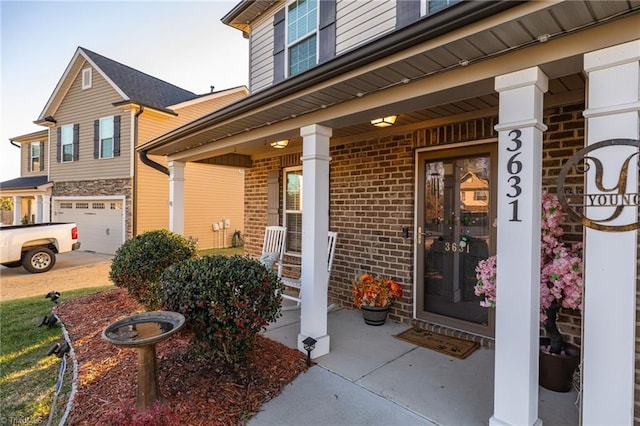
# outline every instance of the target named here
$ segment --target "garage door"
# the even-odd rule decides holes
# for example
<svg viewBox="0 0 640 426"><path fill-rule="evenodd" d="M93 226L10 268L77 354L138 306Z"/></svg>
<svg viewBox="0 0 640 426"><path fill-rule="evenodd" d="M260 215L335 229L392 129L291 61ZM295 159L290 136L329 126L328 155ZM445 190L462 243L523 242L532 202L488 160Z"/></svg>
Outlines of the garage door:
<svg viewBox="0 0 640 426"><path fill-rule="evenodd" d="M81 250L93 251L99 253L114 254L124 241L123 224L123 209L122 202L117 200L94 200L79 199L77 200L56 200L54 210L54 221L63 222L75 222L78 228L79 238L81 245Z"/></svg>

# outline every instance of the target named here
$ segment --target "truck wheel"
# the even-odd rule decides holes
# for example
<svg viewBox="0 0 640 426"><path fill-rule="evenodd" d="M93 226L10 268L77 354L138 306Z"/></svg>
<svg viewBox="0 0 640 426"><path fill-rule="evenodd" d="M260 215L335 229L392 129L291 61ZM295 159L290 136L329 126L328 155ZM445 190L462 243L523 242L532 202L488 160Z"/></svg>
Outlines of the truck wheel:
<svg viewBox="0 0 640 426"><path fill-rule="evenodd" d="M56 261L55 254L53 251L46 247L37 247L28 251L23 255L22 264L25 269L31 273L41 273L49 271L54 266Z"/></svg>
<svg viewBox="0 0 640 426"><path fill-rule="evenodd" d="M10 262L4 263L1 265L9 268L13 268L22 266L22 262L20 261L16 261L14 262Z"/></svg>

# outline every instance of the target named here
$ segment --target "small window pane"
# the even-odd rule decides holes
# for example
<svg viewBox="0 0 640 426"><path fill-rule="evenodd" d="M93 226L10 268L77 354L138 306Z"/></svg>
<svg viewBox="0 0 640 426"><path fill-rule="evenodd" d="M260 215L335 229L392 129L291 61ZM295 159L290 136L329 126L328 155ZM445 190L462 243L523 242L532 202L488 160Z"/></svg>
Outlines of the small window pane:
<svg viewBox="0 0 640 426"><path fill-rule="evenodd" d="M291 47L289 51L289 75L293 76L306 70L316 65L316 34L306 39Z"/></svg>
<svg viewBox="0 0 640 426"><path fill-rule="evenodd" d="M76 203L75 205L76 209L87 209L89 208L89 204L87 203Z"/></svg>
<svg viewBox="0 0 640 426"><path fill-rule="evenodd" d="M427 0L428 12L429 13L433 13L440 10L444 9L451 5L460 1L461 0Z"/></svg>
<svg viewBox="0 0 640 426"><path fill-rule="evenodd" d="M109 138L111 139L106 139L102 140L101 145L101 150L100 157L103 158L108 158L113 157L113 139Z"/></svg>
<svg viewBox="0 0 640 426"><path fill-rule="evenodd" d="M92 203L92 209L105 209L105 204L103 203Z"/></svg>
<svg viewBox="0 0 640 426"><path fill-rule="evenodd" d="M287 240L287 251L292 252L301 253L302 228L302 213L286 213Z"/></svg>
<svg viewBox="0 0 640 426"><path fill-rule="evenodd" d="M60 208L63 209L72 209L73 207L73 203L69 202L61 202L60 204Z"/></svg>
<svg viewBox="0 0 640 426"><path fill-rule="evenodd" d="M286 201L285 210L302 210L302 171L298 170L298 171L287 172L287 178Z"/></svg>

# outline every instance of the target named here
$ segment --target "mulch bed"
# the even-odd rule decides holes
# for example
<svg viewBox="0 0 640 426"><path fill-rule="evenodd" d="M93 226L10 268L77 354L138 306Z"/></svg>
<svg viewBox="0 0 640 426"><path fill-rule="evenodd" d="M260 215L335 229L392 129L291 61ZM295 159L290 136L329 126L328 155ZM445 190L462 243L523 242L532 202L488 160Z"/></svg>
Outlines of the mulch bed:
<svg viewBox="0 0 640 426"><path fill-rule="evenodd" d="M307 370L305 354L259 335L248 357L247 364L239 371L231 371L221 366L196 358L189 350L189 333L181 332L156 345L159 385L164 397L168 400L171 411L179 420L180 425L244 425L249 418L259 411L261 405L275 396L299 374ZM111 423L116 416L116 410L135 405L137 385L137 350L117 347L103 340L101 334L104 328L117 319L144 310L121 288L65 301L55 308L55 312L68 330L79 365L77 391L68 423L74 425L90 425Z"/></svg>

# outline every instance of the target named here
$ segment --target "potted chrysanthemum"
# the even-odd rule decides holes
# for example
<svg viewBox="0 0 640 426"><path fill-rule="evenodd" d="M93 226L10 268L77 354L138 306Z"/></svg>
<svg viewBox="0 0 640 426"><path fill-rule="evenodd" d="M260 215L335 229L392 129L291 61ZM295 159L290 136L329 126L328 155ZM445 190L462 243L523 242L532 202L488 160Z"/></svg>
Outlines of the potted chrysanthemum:
<svg viewBox="0 0 640 426"><path fill-rule="evenodd" d="M366 324L373 325L381 325L385 322L388 312L390 304L396 299L402 297L402 288L399 283L387 277L383 277L377 278L370 274L364 273L360 277L353 280L353 286L352 291L354 304L363 311L363 317Z"/></svg>
<svg viewBox="0 0 640 426"><path fill-rule="evenodd" d="M542 385L552 390L565 391L570 390L570 384L563 378L558 379L556 373L547 374L544 370L545 354L552 354L552 363L559 363L560 359L570 359L568 380L579 363L579 349L565 342L557 326L558 311L562 308L582 310L583 265L581 244L565 245L561 239L564 232L561 226L566 218L556 195L544 191L542 195L541 240L540 310L540 318L549 337L541 338L541 373L540 380ZM497 259L495 255L479 262L476 268L477 283L475 287L475 294L485 298L479 303L485 307L496 307L496 281ZM546 377L553 379L558 384L545 384Z"/></svg>

